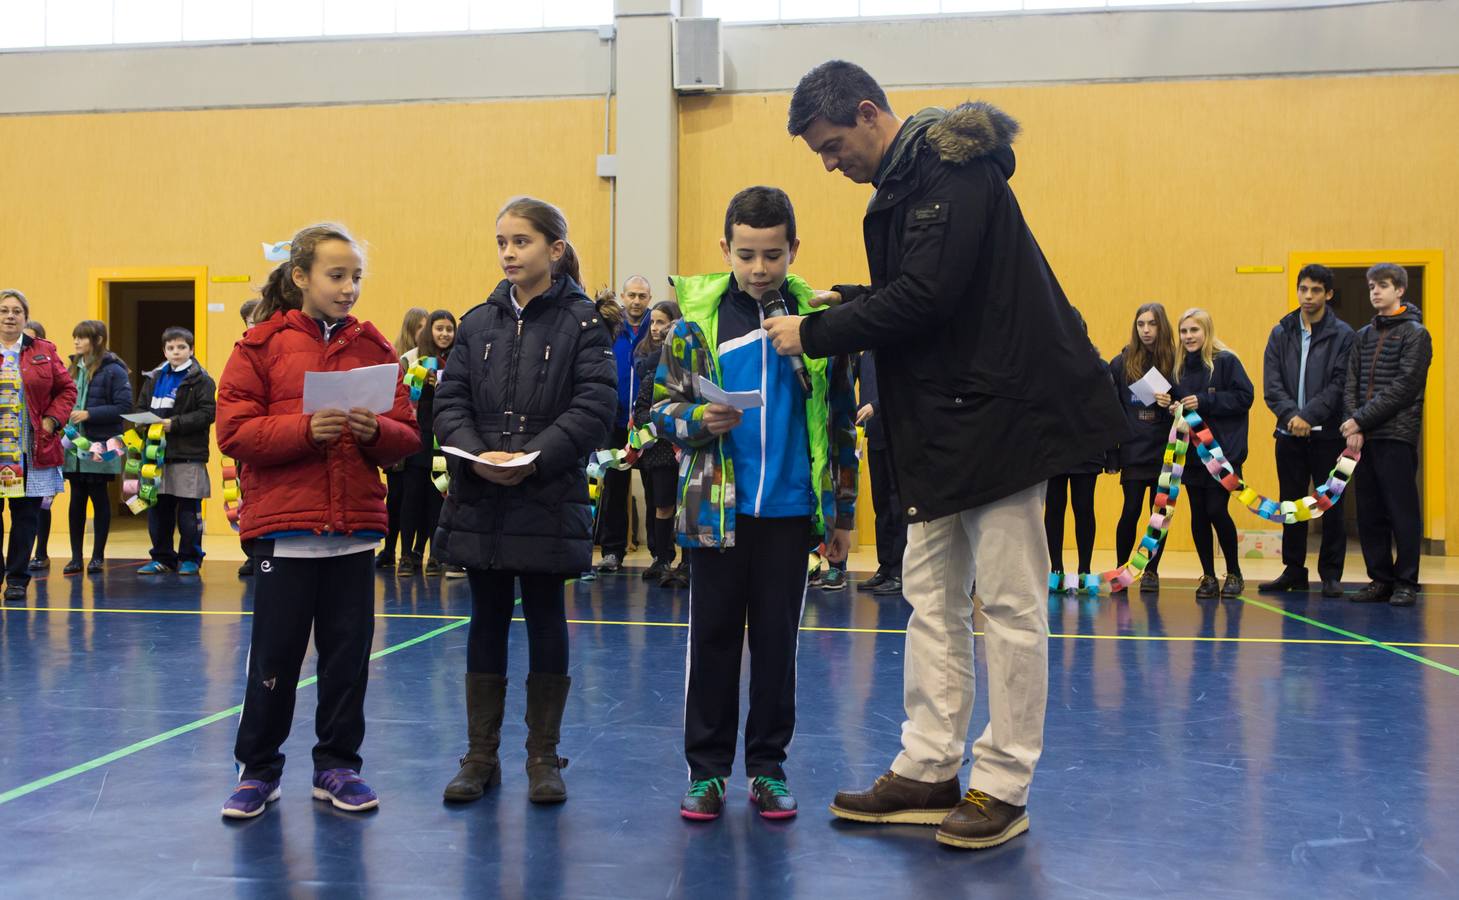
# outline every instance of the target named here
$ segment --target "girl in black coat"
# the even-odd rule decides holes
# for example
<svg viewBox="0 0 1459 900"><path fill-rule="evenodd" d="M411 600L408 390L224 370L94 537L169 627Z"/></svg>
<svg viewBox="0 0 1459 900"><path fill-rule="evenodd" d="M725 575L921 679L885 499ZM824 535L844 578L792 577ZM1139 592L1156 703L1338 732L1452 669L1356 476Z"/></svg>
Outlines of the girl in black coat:
<svg viewBox="0 0 1459 900"><path fill-rule="evenodd" d="M73 330L75 353L71 360L70 372L77 385L78 397L70 422L91 442L103 444L122 433L127 423L120 417L133 411L133 396L127 364L107 349L108 333L105 323L98 320L82 320ZM63 569L63 575L78 575L83 569L81 558L88 503L92 506L93 530L93 550L85 571L91 574L102 573L112 514L108 486L122 470L124 459L100 461L89 456L68 452L64 465L65 478L71 485L71 497L68 511L72 557Z"/></svg>
<svg viewBox="0 0 1459 900"><path fill-rule="evenodd" d="M401 556L398 573L403 576L414 575L419 571L428 540L432 551L424 569L426 576L439 576L445 573L444 564L439 560L433 536L443 507L443 497L434 483L435 436L433 430L435 387L456 339L457 321L448 310L433 311L418 332L415 358L402 356L402 365L411 367L435 359L437 368L428 370L416 401L417 417L421 432L422 448L405 461L401 479L400 526Z"/></svg>
<svg viewBox="0 0 1459 900"><path fill-rule="evenodd" d="M469 749L445 794L447 800L473 800L500 780L498 750L506 684L508 633L516 599L514 584L520 578L530 657L527 698L529 800L558 803L567 798L556 750L569 686L564 581L590 567L592 548L591 512L585 468L589 454L605 444L617 411L616 369L608 326L580 287L575 253L567 242L567 223L559 210L544 201L518 197L497 218L497 248L505 277L487 301L463 315L457 342L435 391L435 432L442 446L460 449L484 460L477 464L450 457L452 483L434 543L439 558L467 567L472 596L466 679Z"/></svg>
<svg viewBox="0 0 1459 900"><path fill-rule="evenodd" d="M687 570L674 570L675 550L674 516L677 503L677 459L672 442L661 438L644 451L634 466L640 470L645 492L645 505L655 513L649 530L649 545L654 561L642 576L645 581L657 582L662 587L688 587ZM649 423L654 391L655 375L662 353L663 344L673 323L683 316L674 301L661 301L649 312L649 333L643 338L635 351L634 365L638 389L632 409L632 427L640 428Z"/></svg>
<svg viewBox="0 0 1459 900"><path fill-rule="evenodd" d="M1162 395L1158 400L1166 406L1178 398L1186 410L1194 410L1205 421L1239 476L1247 451L1248 412L1254 399L1254 388L1238 357L1216 338L1213 321L1208 311L1193 308L1184 313L1178 325L1183 356L1177 369L1173 395ZM1237 598L1245 589L1240 567L1237 530L1228 508L1229 492L1204 470L1192 446L1182 482L1190 504L1192 536L1204 571L1195 596L1201 600L1218 596ZM1228 567L1224 584L1217 586L1211 534L1214 529Z"/></svg>
<svg viewBox="0 0 1459 900"><path fill-rule="evenodd" d="M1149 510L1153 510L1165 445L1172 419L1157 405L1146 406L1130 394L1129 385L1141 379L1153 367L1169 382L1174 383L1176 347L1175 334L1162 303L1146 303L1138 308L1131 330L1130 340L1122 352L1110 361L1108 368L1125 416L1127 433L1117 450L1124 504L1116 531L1116 565L1123 565L1128 560ZM1164 546L1163 540L1152 557L1139 583L1142 592L1157 592L1159 588L1158 568Z"/></svg>

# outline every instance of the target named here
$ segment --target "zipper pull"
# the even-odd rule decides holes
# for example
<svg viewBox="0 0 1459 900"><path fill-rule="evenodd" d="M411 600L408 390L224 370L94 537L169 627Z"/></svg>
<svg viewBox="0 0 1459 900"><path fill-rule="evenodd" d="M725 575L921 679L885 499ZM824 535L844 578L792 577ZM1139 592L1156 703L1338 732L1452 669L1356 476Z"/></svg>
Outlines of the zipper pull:
<svg viewBox="0 0 1459 900"><path fill-rule="evenodd" d="M484 347L483 357L482 358L484 362L488 360L490 352L492 348L492 343L487 342Z"/></svg>
<svg viewBox="0 0 1459 900"><path fill-rule="evenodd" d="M544 364L550 360L550 355L551 349L550 345L546 345L544 355Z"/></svg>

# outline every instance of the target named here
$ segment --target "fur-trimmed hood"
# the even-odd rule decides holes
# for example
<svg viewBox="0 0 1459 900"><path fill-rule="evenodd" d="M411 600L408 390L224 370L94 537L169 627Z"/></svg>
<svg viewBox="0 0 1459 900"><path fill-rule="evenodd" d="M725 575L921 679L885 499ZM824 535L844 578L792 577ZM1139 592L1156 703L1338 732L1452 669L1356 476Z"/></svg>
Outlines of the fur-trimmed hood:
<svg viewBox="0 0 1459 900"><path fill-rule="evenodd" d="M964 103L950 110L934 107L921 110L907 120L876 182L880 182L896 174L916 157L916 151L925 144L944 162L960 166L979 158L995 156L1006 177L1010 177L1015 169L1011 145L1021 129L1018 122L1000 109L984 101Z"/></svg>

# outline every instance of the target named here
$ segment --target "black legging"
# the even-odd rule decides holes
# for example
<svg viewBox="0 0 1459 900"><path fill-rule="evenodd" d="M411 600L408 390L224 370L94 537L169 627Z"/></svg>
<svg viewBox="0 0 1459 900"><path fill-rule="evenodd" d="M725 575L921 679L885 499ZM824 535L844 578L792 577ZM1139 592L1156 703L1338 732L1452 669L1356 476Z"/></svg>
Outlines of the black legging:
<svg viewBox="0 0 1459 900"><path fill-rule="evenodd" d="M1095 514L1095 491L1098 473L1058 476L1049 480L1044 521L1052 572L1064 572L1063 550L1066 503L1072 499L1080 575L1091 572L1092 558L1097 528Z"/></svg>
<svg viewBox="0 0 1459 900"><path fill-rule="evenodd" d="M385 474L387 485L387 533L382 553L391 560L395 557L397 540L400 532L400 517L403 498L404 480L404 471L386 470Z"/></svg>
<svg viewBox="0 0 1459 900"><path fill-rule="evenodd" d="M520 577L522 589L521 606L526 622L529 644L529 672L566 675L568 666L568 632L565 610L565 575L521 574L491 570L468 569L467 573L472 595L472 613L468 634L468 672L505 675L507 671L509 629L516 605L515 582Z"/></svg>
<svg viewBox="0 0 1459 900"><path fill-rule="evenodd" d="M1136 542L1137 534L1143 537L1145 524L1149 518L1149 510L1153 510L1157 484L1156 480L1127 482L1122 484L1123 496L1123 506L1116 532L1116 566L1122 566L1127 562ZM1146 568L1145 573L1158 573L1158 567L1166 542L1162 540ZM1149 493L1148 507L1145 497Z"/></svg>
<svg viewBox="0 0 1459 900"><path fill-rule="evenodd" d="M51 530L51 509L45 508L38 513L38 528L34 556L40 559L48 559L48 542Z"/></svg>
<svg viewBox="0 0 1459 900"><path fill-rule="evenodd" d="M1214 530L1226 562L1228 573L1240 575L1237 530L1228 508L1229 492L1198 469L1193 471L1195 478L1184 489L1190 507L1191 533L1202 567L1203 575L1215 576L1212 530Z"/></svg>
<svg viewBox="0 0 1459 900"><path fill-rule="evenodd" d="M73 561L80 561L86 524L88 500L93 508L93 547L91 559L99 561L103 560L111 522L111 510L107 487L114 476L107 474L72 472L64 476L71 484L71 496L69 508L70 541Z"/></svg>
<svg viewBox="0 0 1459 900"><path fill-rule="evenodd" d="M443 497L433 482L431 469L420 466L406 468L402 474L402 499L400 511L400 536L402 557L408 556L418 561L424 556L428 542L434 551L433 536L438 523L443 505Z"/></svg>

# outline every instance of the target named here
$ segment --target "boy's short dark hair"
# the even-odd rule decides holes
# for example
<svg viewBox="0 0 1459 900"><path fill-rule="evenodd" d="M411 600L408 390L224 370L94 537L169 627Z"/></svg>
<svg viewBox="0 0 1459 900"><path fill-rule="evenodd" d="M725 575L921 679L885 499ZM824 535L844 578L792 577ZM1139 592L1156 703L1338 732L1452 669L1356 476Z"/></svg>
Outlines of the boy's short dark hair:
<svg viewBox="0 0 1459 900"><path fill-rule="evenodd" d="M249 324L253 313L260 303L260 299L255 298L248 300L241 304L239 311L242 319L245 324Z"/></svg>
<svg viewBox="0 0 1459 900"><path fill-rule="evenodd" d="M172 326L163 331L162 337L162 341L164 345L173 341L182 341L186 343L190 349L195 348L195 341L193 332L180 326Z"/></svg>
<svg viewBox="0 0 1459 900"><path fill-rule="evenodd" d="M815 67L802 77L794 91L789 109L788 130L793 138L805 133L817 118L823 118L833 125L849 127L856 123L857 109L862 101L870 101L889 115L892 111L884 90L866 70L856 64L842 60L830 60Z"/></svg>
<svg viewBox="0 0 1459 900"><path fill-rule="evenodd" d="M1299 271L1297 281L1310 280L1321 284L1328 293L1333 292L1335 280L1332 271L1324 265L1312 263L1305 266Z"/></svg>
<svg viewBox="0 0 1459 900"><path fill-rule="evenodd" d="M1371 267L1367 272L1367 281L1374 283L1386 280L1390 282L1396 287L1406 290L1408 286L1408 277L1405 267L1390 263L1380 263Z"/></svg>
<svg viewBox="0 0 1459 900"><path fill-rule="evenodd" d="M779 188L763 186L753 186L740 191L730 201L725 215L724 236L726 243L732 242L733 226L738 224L761 229L784 225L788 244L794 244L796 240L796 226L794 210L788 195Z"/></svg>

